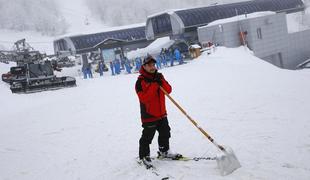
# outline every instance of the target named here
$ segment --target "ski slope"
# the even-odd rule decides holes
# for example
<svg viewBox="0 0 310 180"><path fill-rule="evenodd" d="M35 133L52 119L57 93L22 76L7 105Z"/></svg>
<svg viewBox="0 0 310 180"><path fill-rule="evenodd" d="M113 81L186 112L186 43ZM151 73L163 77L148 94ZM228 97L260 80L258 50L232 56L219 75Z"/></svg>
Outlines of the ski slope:
<svg viewBox="0 0 310 180"><path fill-rule="evenodd" d="M193 180L212 179L291 179L306 180L310 179L310 124L309 117L310 97L309 70L292 71L279 69L253 56L251 52L243 47L232 49L219 47L214 54L204 55L184 65L160 70L173 87L172 95L181 105L218 143L232 147L242 165L242 167L229 176L221 177L214 161L168 162L164 161L154 162L160 174L159 177L137 165L135 160L138 155L138 142L142 130L139 117L139 102L134 90L137 74L110 76L108 71L104 77L84 80L77 76L77 87L31 94L11 94L8 85L0 81L1 106L0 111L0 180L29 180L42 179L49 180L64 179L68 180L79 179L95 180L110 179L157 179L168 176L172 179L189 179ZM167 100L168 117L172 131L171 150L191 157L214 156L220 152ZM157 134L151 146L151 154L156 156L157 146ZM8 65L0 64L0 73L8 71Z"/></svg>

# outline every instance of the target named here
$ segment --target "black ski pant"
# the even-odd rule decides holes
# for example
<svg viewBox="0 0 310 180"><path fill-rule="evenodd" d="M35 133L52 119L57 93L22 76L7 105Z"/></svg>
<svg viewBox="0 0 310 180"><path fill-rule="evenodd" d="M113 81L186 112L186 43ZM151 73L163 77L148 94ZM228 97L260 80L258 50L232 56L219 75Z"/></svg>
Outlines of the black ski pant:
<svg viewBox="0 0 310 180"><path fill-rule="evenodd" d="M158 131L159 135L158 136L158 143L159 149L161 152L165 152L169 150L169 138L171 137L170 132L170 128L169 126L167 117L165 117L155 122L143 123L142 126L143 128L142 135L139 141L139 158L141 159L146 156L150 156L150 144L151 144L156 131Z"/></svg>

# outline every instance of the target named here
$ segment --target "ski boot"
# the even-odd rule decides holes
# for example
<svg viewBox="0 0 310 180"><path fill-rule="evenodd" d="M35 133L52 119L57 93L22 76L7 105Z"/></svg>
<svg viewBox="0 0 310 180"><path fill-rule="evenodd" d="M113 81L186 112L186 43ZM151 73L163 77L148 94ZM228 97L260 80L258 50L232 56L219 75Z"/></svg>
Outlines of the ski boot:
<svg viewBox="0 0 310 180"><path fill-rule="evenodd" d="M157 152L158 154L157 158L160 159L167 159L178 160L184 157L180 154L176 153L172 153L168 150L169 151L163 152L159 151Z"/></svg>
<svg viewBox="0 0 310 180"><path fill-rule="evenodd" d="M141 164L143 164L146 168L147 169L153 168L152 162L150 157L148 156L143 157L141 160L140 158Z"/></svg>

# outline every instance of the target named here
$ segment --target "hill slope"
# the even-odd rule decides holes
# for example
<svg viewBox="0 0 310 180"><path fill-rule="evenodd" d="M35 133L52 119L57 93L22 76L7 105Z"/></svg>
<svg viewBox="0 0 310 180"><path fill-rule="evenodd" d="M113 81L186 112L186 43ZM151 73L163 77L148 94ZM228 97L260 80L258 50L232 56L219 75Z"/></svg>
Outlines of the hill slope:
<svg viewBox="0 0 310 180"><path fill-rule="evenodd" d="M138 74L111 76L106 73L105 77L88 80L76 79L79 87L24 95L11 94L6 84L0 82L0 91L2 103L0 111L0 179L28 180L39 179L158 179L158 177L138 166L135 161L138 151L138 142L141 131L139 116L139 104L133 87ZM242 164L241 168L224 179L310 179L310 173L310 135L309 131L310 125L309 116L310 98L309 71L295 71L281 70L255 57L242 47L234 49L218 48L216 52L208 57L205 53L198 59L184 65L160 70L173 87L172 96L184 107L191 116L221 144L231 146ZM167 100L168 117L172 128L171 149L188 156L213 156L219 152L202 136L178 110ZM201 162L159 162L155 163L162 175L168 175L177 179L223 179L219 174L215 162L199 161ZM157 138L155 137L150 151L155 155L157 148ZM0 64L1 73L8 68Z"/></svg>

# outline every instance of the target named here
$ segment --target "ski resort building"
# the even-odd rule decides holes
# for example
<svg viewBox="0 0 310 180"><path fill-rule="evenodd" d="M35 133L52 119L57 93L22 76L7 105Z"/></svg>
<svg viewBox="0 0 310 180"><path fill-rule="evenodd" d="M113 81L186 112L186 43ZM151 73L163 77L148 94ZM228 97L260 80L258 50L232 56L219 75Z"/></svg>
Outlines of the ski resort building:
<svg viewBox="0 0 310 180"><path fill-rule="evenodd" d="M184 39L190 42L197 42L198 40L197 27L204 26L216 20L228 18L238 15L243 14L247 14L255 12L270 11L279 13L283 12L288 13L302 11L306 8L301 0L253 0L249 1L227 4L216 5L210 6L190 9L186 9L170 11L159 13L148 17L146 24L146 39L155 39L160 37L169 36L173 39Z"/></svg>
<svg viewBox="0 0 310 180"><path fill-rule="evenodd" d="M290 32L288 28L287 15L284 13L279 13L275 14L270 14L252 18L250 17L239 17L231 20L233 22L226 22L229 20L220 20L204 27L198 28L198 32L199 42L203 45L212 42L221 46L230 47L237 47L241 45L247 45L254 53L254 55L271 63L279 67L289 69L295 69L297 65L310 58L310 30L305 30L297 32Z"/></svg>
<svg viewBox="0 0 310 180"><path fill-rule="evenodd" d="M173 40L180 40L184 41L188 44L199 43L203 45L210 42L229 47L234 47L242 45L246 45L254 51L255 55L279 67L284 68L293 69L299 64L310 57L309 51L304 47L309 47L310 43L308 38L310 34L308 31L293 33L289 33L287 26L286 19L287 14L291 14L299 12L304 12L305 6L302 0L253 0L242 2L187 9L174 10L158 13L148 17L146 22L146 26L140 26L93 34L81 35L60 38L54 41L55 54L61 55L65 52L65 56L69 54L82 54L97 51L105 61L111 61L116 58L118 59L124 57L124 51L130 51L146 47L155 39L168 36ZM228 22L211 26L214 21L236 17L249 15L255 13L262 13L267 12L272 13L265 16L254 18L247 18L241 21Z"/></svg>
<svg viewBox="0 0 310 180"><path fill-rule="evenodd" d="M142 48L145 47L153 41L151 41L146 39L145 32L145 26L138 26L138 27L119 29L120 30L108 31L99 33L82 35L77 35L73 36L63 37L54 41L54 50L56 55L63 56L81 54L97 51L101 49L107 49L110 51L117 50L121 50L123 53L123 50L134 50L138 48Z"/></svg>

